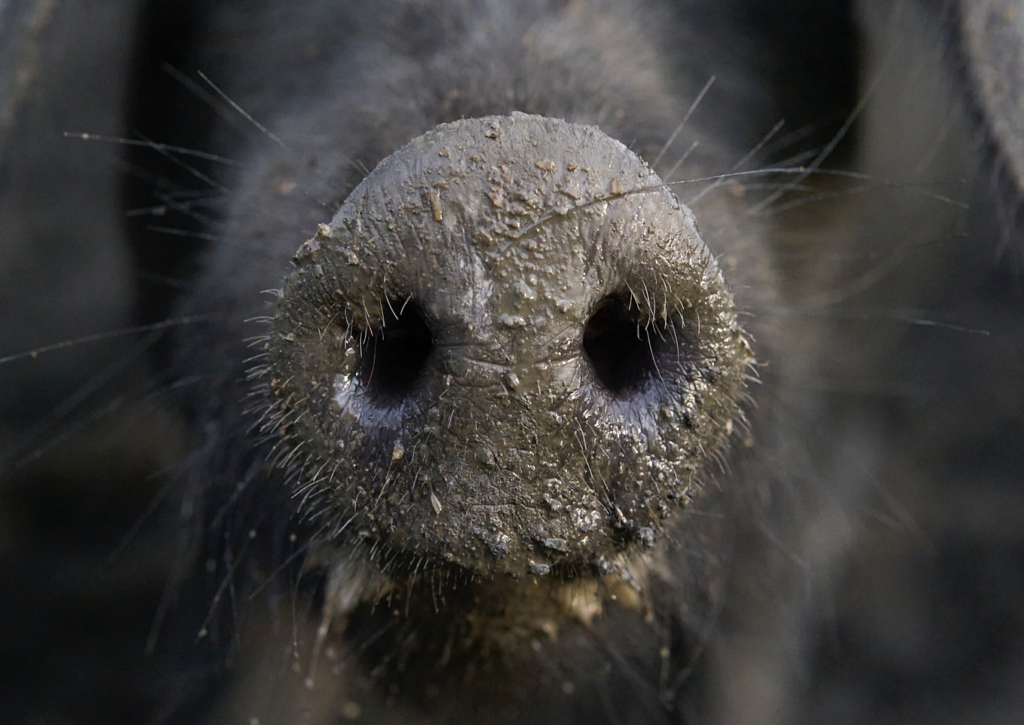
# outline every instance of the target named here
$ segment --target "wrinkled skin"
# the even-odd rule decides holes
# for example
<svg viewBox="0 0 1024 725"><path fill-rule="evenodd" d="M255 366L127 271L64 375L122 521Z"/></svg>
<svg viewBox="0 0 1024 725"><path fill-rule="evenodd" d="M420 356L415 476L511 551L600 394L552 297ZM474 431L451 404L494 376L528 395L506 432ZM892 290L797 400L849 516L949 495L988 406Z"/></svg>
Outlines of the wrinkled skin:
<svg viewBox="0 0 1024 725"><path fill-rule="evenodd" d="M41 303L3 308L12 352L138 321L157 325L137 344L126 336L4 364L4 427L18 434L0 498L10 627L14 721L338 722L938 722L1013 721L1022 709L1020 421L1019 187L1013 63L1017 6L1010 2L857 4L857 38L841 12L794 0L768 10L749 2L395 3L379 13L358 3L124 2L98 8L25 0L0 7L25 33L0 29L0 133L5 294ZM133 135L202 152L116 147L102 163L81 139L53 151L59 130ZM101 525L70 541L77 515L109 487ZM85 430L64 447L60 419ZM113 549L127 562L94 575ZM820 162L853 175L811 173Z"/></svg>

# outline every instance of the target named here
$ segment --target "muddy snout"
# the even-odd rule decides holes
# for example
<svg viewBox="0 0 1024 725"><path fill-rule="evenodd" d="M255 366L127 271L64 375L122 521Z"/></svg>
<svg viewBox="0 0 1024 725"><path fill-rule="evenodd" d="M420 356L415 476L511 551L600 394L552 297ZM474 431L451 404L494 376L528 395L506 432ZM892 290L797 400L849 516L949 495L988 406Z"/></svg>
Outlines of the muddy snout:
<svg viewBox="0 0 1024 725"><path fill-rule="evenodd" d="M455 122L420 136L382 162L352 193L332 221L299 248L273 317L264 364L252 371L257 392L264 400L262 431L277 441L273 461L327 539L367 541L419 565L446 562L480 573L535 574L601 571L623 550L655 546L667 520L696 495L714 471L712 460L743 415L738 401L754 360L725 282L690 213L639 157L595 128L517 114Z"/></svg>

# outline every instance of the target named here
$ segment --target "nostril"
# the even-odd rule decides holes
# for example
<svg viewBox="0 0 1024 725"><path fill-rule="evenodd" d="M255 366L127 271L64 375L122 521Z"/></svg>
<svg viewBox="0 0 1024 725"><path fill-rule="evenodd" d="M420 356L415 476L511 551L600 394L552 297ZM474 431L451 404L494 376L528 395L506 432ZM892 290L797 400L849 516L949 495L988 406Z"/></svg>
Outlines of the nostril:
<svg viewBox="0 0 1024 725"><path fill-rule="evenodd" d="M388 300L384 305L384 314L379 328L372 329L366 333L362 346L362 351L358 374L370 393L383 402L393 404L406 396L413 386L424 367L434 345L431 333L422 313L416 304L410 300L400 301Z"/></svg>
<svg viewBox="0 0 1024 725"><path fill-rule="evenodd" d="M629 295L615 295L606 297L586 323L583 333L583 350L593 369L595 376L602 386L618 398L640 389L657 371L656 356L664 337L660 329L661 323L641 321L643 316Z"/></svg>

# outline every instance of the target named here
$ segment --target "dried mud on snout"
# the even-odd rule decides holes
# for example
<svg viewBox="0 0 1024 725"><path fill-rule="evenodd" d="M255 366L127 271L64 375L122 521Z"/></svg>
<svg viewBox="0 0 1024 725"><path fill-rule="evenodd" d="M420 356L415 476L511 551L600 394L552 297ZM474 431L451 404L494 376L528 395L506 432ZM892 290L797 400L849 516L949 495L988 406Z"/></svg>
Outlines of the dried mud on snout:
<svg viewBox="0 0 1024 725"><path fill-rule="evenodd" d="M391 155L353 192L334 219L299 249L267 342L267 364L253 374L270 392L264 430L279 432L285 444L279 453L307 500L311 515L344 540L355 532L367 542L414 556L425 570L447 561L478 574L531 575L557 568L583 576L640 543L649 548L671 511L699 495L717 453L741 418L739 395L754 361L725 282L699 236L692 215L636 155L595 129L523 114L458 122L440 127ZM417 315L430 349L418 342L409 315Z"/></svg>

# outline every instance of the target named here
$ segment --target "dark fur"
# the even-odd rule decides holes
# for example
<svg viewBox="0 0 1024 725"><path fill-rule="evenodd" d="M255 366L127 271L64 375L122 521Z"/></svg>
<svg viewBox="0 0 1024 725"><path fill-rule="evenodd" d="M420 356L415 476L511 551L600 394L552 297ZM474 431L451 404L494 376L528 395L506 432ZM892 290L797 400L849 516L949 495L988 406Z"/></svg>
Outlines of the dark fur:
<svg viewBox="0 0 1024 725"><path fill-rule="evenodd" d="M32 64L38 78L25 97L8 94L17 122L2 131L6 298L63 302L12 315L4 348L19 351L84 332L185 315L197 317L165 337L104 345L88 365L75 355L6 365L5 424L18 431L0 509L10 523L3 584L11 626L8 687L16 721L62 715L73 721L291 721L302 707L323 723L345 714L392 721L521 719L530 715L561 721L922 722L1011 718L1020 713L1024 624L1024 505L1020 485L1022 312L1013 260L1019 251L1013 180L990 173L1001 146L973 93L955 5L863 3L855 19L794 0L768 10L751 3L396 3L397 11L380 14L357 3L237 2L157 2L98 11L15 2L6 12L38 13L42 29L36 57L6 36L0 60ZM337 675L322 661L316 689L302 690L320 603L314 561L301 571L307 530L289 514L294 504L245 439L245 337L261 333L244 320L267 313L261 290L278 287L295 250L378 161L411 138L446 120L519 110L596 124L653 162L710 75L718 79L656 170L667 171L696 138L701 143L671 181L728 171L782 117L788 131L816 123L819 134L771 144L745 168L811 161L863 99L853 132L824 163L867 173L860 195L844 180L811 175L758 218L743 221L738 243L714 198L741 188L723 185L694 209L755 333L764 384L753 386L749 439L737 437L716 480L733 537L703 558L728 562L728 587L702 601L689 591L659 591L653 628L616 614L537 646L540 685L525 699L491 653L468 653L469 668L434 671L429 633L452 627L444 606L406 613L388 600L353 619ZM188 159L189 171L146 148L124 152L122 187L88 144L54 139L59 130L129 135L215 152L241 162L237 168ZM153 398L139 359L165 372L160 381L157 412L134 406L158 441L132 430L106 459L94 441L61 447L59 415L80 428L122 419L105 402ZM38 576L60 565L86 579L99 566L68 557L85 543L101 559L158 493L144 473L172 462L170 505L128 541L104 588ZM198 67L233 100L285 142L283 150L199 82L218 114L158 69L165 59L189 75ZM211 204L177 209L162 194L207 186L198 173L229 190ZM97 525L62 545L80 509L104 500L98 483L116 482ZM705 632L686 631L678 605L719 607L725 609ZM171 249L158 225L216 236L217 242ZM784 175L743 179L747 209L768 197ZM125 644L102 665L63 664L66 654L104 650L111 639ZM72 61L92 54L103 61L103 96L81 88L95 78ZM158 206L162 216L120 223L118 188L131 208ZM133 314L124 239L143 273ZM97 643L74 621L130 611L104 625ZM835 193L836 198L781 211L786 202ZM59 405L84 380L79 411ZM55 603L48 617L34 612L33 599ZM446 594L457 609L466 586ZM90 686L61 673L86 671ZM864 58L856 86L852 60ZM61 691L76 705L53 704ZM153 655L142 658L147 630Z"/></svg>

